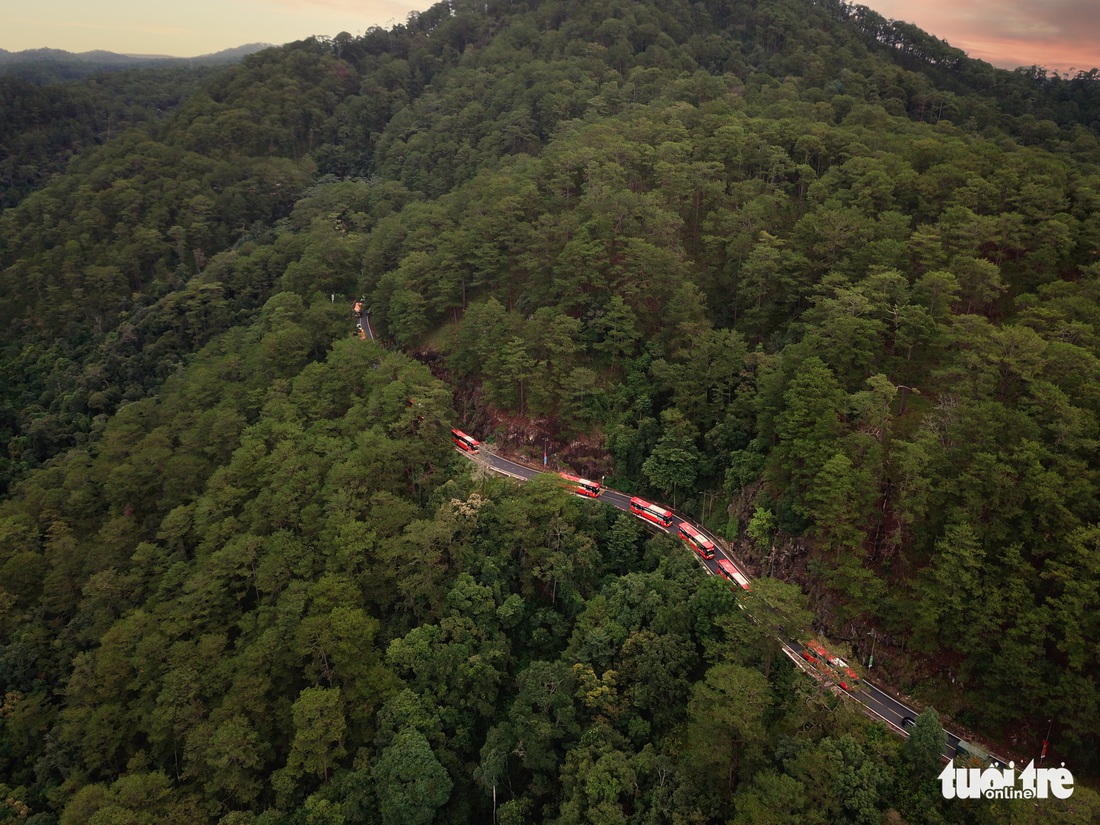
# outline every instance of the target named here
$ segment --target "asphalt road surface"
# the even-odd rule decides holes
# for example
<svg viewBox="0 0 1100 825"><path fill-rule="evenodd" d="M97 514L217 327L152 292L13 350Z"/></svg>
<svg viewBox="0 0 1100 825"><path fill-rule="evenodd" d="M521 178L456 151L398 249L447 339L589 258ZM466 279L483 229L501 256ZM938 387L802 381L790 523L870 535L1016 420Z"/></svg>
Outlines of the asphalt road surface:
<svg viewBox="0 0 1100 825"><path fill-rule="evenodd" d="M896 733L907 738L908 734L902 724L904 718L916 719L920 712L910 708L865 679L861 680L847 695L861 704L874 716L885 722ZM470 458L484 464L497 473L522 480L529 480L546 471L532 468L501 457L481 449L477 455L462 453ZM717 561L724 556L744 575L744 569L728 554L719 541L715 541L716 551L715 559L706 560L695 554L697 561L712 575L717 575ZM630 495L604 487L598 499L621 510L629 512ZM806 665L801 655L803 647L796 640L780 639L791 660L801 666ZM943 757L948 761L955 756L960 737L945 729L946 745ZM649 527L676 536L679 524L684 520L674 514L673 524L666 529L647 521ZM687 522L714 541L714 535L698 525ZM994 764L1005 761L994 756Z"/></svg>
<svg viewBox="0 0 1100 825"><path fill-rule="evenodd" d="M367 338L371 340L377 340L373 332L368 315L368 311L362 311L358 316L358 328L363 330Z"/></svg>

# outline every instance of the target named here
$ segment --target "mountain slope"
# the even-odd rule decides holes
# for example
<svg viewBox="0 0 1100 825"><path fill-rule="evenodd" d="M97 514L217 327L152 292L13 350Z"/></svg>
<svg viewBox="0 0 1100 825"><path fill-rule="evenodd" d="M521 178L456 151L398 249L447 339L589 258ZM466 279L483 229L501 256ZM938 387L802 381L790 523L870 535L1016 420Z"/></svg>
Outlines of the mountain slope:
<svg viewBox="0 0 1100 825"><path fill-rule="evenodd" d="M192 68L231 64L248 55L268 48L270 44L252 43L196 57L184 58L156 55L124 55L102 50L77 53L56 49L44 48L11 52L0 49L0 75L40 85L82 79L92 75L141 68Z"/></svg>
<svg viewBox="0 0 1100 825"><path fill-rule="evenodd" d="M827 692L799 681L720 583L699 582L680 549L561 496L549 481L519 491L474 479L448 458L447 426L546 450L559 463L679 507L729 535L755 568L803 585L818 624L861 660L875 642L875 672L1007 745L1031 752L1055 716L1054 751L1081 778L1096 772L1097 498L1100 148L1094 128L1039 78L988 70L907 29L898 34L855 6L778 2L454 4L434 7L400 27L264 51L211 81L154 131L130 133L76 160L63 176L1 216L4 417L14 486L0 513L5 684L11 688L3 782L38 812L74 821L140 816L181 821L469 821L494 815L547 821L782 818L815 821L1034 816L1033 807L945 807L920 753L848 718ZM435 369L351 338L347 307L361 294L388 345L415 352ZM803 627L801 597L778 585L775 600ZM1060 814L1082 816L1095 799L1083 788Z"/></svg>

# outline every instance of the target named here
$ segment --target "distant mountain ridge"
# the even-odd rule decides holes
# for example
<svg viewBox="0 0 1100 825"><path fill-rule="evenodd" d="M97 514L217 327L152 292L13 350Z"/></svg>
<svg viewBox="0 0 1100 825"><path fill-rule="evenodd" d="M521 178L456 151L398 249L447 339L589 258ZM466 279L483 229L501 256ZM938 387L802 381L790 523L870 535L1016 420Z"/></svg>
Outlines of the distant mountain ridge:
<svg viewBox="0 0 1100 825"><path fill-rule="evenodd" d="M260 43L251 43L212 53L191 57L178 57L163 55L120 54L104 50L99 50L77 53L51 48L30 49L15 52L0 49L0 73L16 75L25 80L36 82L51 82L81 78L97 72L131 68L158 67L187 64L194 65L220 65L233 63L250 54L269 48L272 44Z"/></svg>

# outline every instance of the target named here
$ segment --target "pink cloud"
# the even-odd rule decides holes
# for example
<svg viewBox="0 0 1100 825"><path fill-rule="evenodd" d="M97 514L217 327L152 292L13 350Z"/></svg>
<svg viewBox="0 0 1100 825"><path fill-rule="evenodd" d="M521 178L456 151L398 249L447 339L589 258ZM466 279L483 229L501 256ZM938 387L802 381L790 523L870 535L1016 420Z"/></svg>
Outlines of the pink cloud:
<svg viewBox="0 0 1100 825"><path fill-rule="evenodd" d="M1100 4L1093 0L1049 0L1041 4L1030 0L926 0L918 5L906 0L867 0L864 4L888 18L910 22L972 56L1006 68L1036 64L1063 71L1073 68L1086 70L1100 65Z"/></svg>

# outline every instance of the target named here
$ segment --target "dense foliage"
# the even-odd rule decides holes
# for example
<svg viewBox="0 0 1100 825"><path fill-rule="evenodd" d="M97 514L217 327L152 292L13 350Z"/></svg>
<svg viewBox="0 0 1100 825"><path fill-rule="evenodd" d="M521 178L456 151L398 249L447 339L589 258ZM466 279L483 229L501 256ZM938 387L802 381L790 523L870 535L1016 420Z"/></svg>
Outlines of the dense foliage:
<svg viewBox="0 0 1100 825"><path fill-rule="evenodd" d="M760 579L752 606L765 621L754 625L724 581L701 576L683 548L664 536L652 537L631 516L568 496L549 476L526 485L474 477L449 447L450 391L422 365L355 339L342 340L320 361L311 356L311 343L331 337L340 314L283 292L269 301L255 324L222 334L154 398L129 404L114 416L91 452L73 451L20 486L20 498L0 509L4 591L4 749L0 756L9 816L43 822L361 822L392 823L497 821L878 821L885 810L913 821L1001 822L1004 805L949 806L936 796L942 733L933 713L906 743L864 721L823 685L796 674L769 631L776 621L805 622L796 588ZM1084 787L1062 813L1080 817L1096 802Z"/></svg>
<svg viewBox="0 0 1100 825"><path fill-rule="evenodd" d="M214 73L214 69L199 67L185 69L128 71L99 75L80 82L37 85L21 79L0 75L0 110L5 114L0 123L0 210L12 206L64 169L71 158L87 148L101 144L129 128L155 122L173 109Z"/></svg>
<svg viewBox="0 0 1100 825"><path fill-rule="evenodd" d="M903 746L779 656L769 628L816 622L860 657L875 632L876 667L902 688L999 741L1031 754L1055 717L1055 752L1081 778L1100 771L1100 500L1096 452L1100 435L1100 151L1096 76L994 71L918 31L843 2L547 2L439 4L396 28L270 49L207 81L172 113L76 155L63 173L0 214L0 472L9 495L0 505L0 816L46 822L665 822L996 822L1045 815L1086 822L1098 803L1084 786L1063 806L947 805L935 785L939 724L930 712ZM701 577L684 550L611 509L571 499L545 479L523 487L477 476L448 449L457 400L478 436L529 426L557 450L594 443L614 484L670 502L726 533L756 569L796 584L759 579L753 623L724 583ZM388 350L350 337L349 298L364 294ZM49 107L88 96L43 90ZM74 108L74 136L96 118Z"/></svg>

